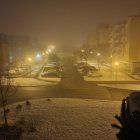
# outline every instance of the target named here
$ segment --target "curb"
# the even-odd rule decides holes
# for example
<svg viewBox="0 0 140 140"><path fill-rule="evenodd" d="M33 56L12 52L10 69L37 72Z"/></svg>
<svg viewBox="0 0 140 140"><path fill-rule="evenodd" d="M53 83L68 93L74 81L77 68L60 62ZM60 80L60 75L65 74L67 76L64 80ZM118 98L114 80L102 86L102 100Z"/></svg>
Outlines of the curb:
<svg viewBox="0 0 140 140"><path fill-rule="evenodd" d="M47 85L17 85L17 87L42 87Z"/></svg>

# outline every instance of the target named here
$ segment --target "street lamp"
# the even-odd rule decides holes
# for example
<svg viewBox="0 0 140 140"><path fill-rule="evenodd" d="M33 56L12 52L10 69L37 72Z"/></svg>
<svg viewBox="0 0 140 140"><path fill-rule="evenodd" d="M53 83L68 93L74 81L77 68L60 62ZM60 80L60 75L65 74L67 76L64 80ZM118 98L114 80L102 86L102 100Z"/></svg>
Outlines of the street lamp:
<svg viewBox="0 0 140 140"><path fill-rule="evenodd" d="M90 54L93 54L93 51L90 51Z"/></svg>
<svg viewBox="0 0 140 140"><path fill-rule="evenodd" d="M28 59L30 72L30 78L31 76L31 66L32 58L30 56Z"/></svg>
<svg viewBox="0 0 140 140"><path fill-rule="evenodd" d="M44 52L47 54L48 54L48 51Z"/></svg>
<svg viewBox="0 0 140 140"><path fill-rule="evenodd" d="M86 51L83 49L80 51L83 53Z"/></svg>
<svg viewBox="0 0 140 140"><path fill-rule="evenodd" d="M37 58L41 58L41 55L39 54L36 55Z"/></svg>
<svg viewBox="0 0 140 140"><path fill-rule="evenodd" d="M119 65L118 61L115 62L116 74L116 83L117 83L118 71L118 65Z"/></svg>
<svg viewBox="0 0 140 140"><path fill-rule="evenodd" d="M48 53L51 53L53 51L50 49L48 49Z"/></svg>
<svg viewBox="0 0 140 140"><path fill-rule="evenodd" d="M98 63L98 70L100 70L100 53L97 53Z"/></svg>
<svg viewBox="0 0 140 140"><path fill-rule="evenodd" d="M112 78L113 66L113 56L112 55L110 56L111 60L111 76Z"/></svg>
<svg viewBox="0 0 140 140"><path fill-rule="evenodd" d="M81 58L84 57L85 50L83 49L81 49L82 56L81 57ZM86 60L86 65L87 63L87 58L85 58Z"/></svg>
<svg viewBox="0 0 140 140"><path fill-rule="evenodd" d="M31 56L30 58L29 56L28 61L31 62L32 60Z"/></svg>

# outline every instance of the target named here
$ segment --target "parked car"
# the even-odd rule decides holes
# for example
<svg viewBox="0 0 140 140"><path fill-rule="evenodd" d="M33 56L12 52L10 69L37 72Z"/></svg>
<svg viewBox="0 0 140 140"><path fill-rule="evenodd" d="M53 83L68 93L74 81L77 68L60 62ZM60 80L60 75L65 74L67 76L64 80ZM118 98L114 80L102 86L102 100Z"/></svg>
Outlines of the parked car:
<svg viewBox="0 0 140 140"><path fill-rule="evenodd" d="M56 66L49 65L45 66L44 67L42 71L41 74L42 77L61 77L61 72L60 67Z"/></svg>
<svg viewBox="0 0 140 140"><path fill-rule="evenodd" d="M97 72L98 71L95 66L87 65L82 68L82 73L85 74L86 74L91 71Z"/></svg>
<svg viewBox="0 0 140 140"><path fill-rule="evenodd" d="M79 67L81 68L78 68L78 71L85 76L92 77L101 77L102 76L99 71L95 66L92 66L88 64L89 65L84 65Z"/></svg>
<svg viewBox="0 0 140 140"><path fill-rule="evenodd" d="M5 74L11 76L15 76L16 75L17 76L25 72L24 71L22 68L18 68L16 67L14 68L10 68L7 72L6 70Z"/></svg>
<svg viewBox="0 0 140 140"><path fill-rule="evenodd" d="M54 70L48 70L48 71L43 73L42 76L45 77L53 77L51 78L55 77L58 78L59 77L60 79L61 75L58 71Z"/></svg>
<svg viewBox="0 0 140 140"><path fill-rule="evenodd" d="M80 63L78 63L77 66L77 70L80 72L82 72L83 68L87 66L88 65L90 65L83 62Z"/></svg>
<svg viewBox="0 0 140 140"><path fill-rule="evenodd" d="M78 68L82 66L85 66L87 64L84 62L79 62L75 64L74 65Z"/></svg>

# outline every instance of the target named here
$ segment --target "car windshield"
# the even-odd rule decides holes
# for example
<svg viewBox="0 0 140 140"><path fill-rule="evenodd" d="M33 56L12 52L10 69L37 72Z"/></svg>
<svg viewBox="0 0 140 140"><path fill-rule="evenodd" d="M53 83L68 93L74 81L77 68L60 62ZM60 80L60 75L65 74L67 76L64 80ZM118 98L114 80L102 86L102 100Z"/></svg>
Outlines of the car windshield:
<svg viewBox="0 0 140 140"><path fill-rule="evenodd" d="M43 70L43 72L46 72L50 70L59 70L59 67L45 67Z"/></svg>

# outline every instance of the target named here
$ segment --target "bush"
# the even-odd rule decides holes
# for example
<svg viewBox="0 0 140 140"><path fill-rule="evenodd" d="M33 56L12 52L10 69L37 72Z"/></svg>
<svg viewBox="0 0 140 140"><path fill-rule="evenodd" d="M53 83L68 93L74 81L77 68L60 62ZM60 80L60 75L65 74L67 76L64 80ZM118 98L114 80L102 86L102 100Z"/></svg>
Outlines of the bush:
<svg viewBox="0 0 140 140"><path fill-rule="evenodd" d="M30 101L26 101L26 105L29 106L31 105L31 102Z"/></svg>
<svg viewBox="0 0 140 140"><path fill-rule="evenodd" d="M113 124L112 123L112 127L115 128L119 129L119 133L116 134L117 138L120 140L139 140L140 138L140 112L138 111L137 111L130 113L129 109L129 105L128 98L127 99L123 99L121 108L121 112L120 115L116 115L115 117L120 124L121 125Z"/></svg>
<svg viewBox="0 0 140 140"><path fill-rule="evenodd" d="M11 112L9 111L11 110L7 108L5 111L7 113Z"/></svg>
<svg viewBox="0 0 140 140"><path fill-rule="evenodd" d="M51 99L49 98L45 101L49 101L50 103Z"/></svg>
<svg viewBox="0 0 140 140"><path fill-rule="evenodd" d="M14 125L10 126L6 126L4 125L0 126L0 140L19 140L23 131L22 132L22 128L20 127L15 123Z"/></svg>
<svg viewBox="0 0 140 140"><path fill-rule="evenodd" d="M36 130L37 124L37 120L35 119L32 119L28 120L27 124L28 122L27 127L27 131L30 132L35 132Z"/></svg>
<svg viewBox="0 0 140 140"><path fill-rule="evenodd" d="M18 111L21 111L22 107L22 105L18 104L16 107L17 112Z"/></svg>

